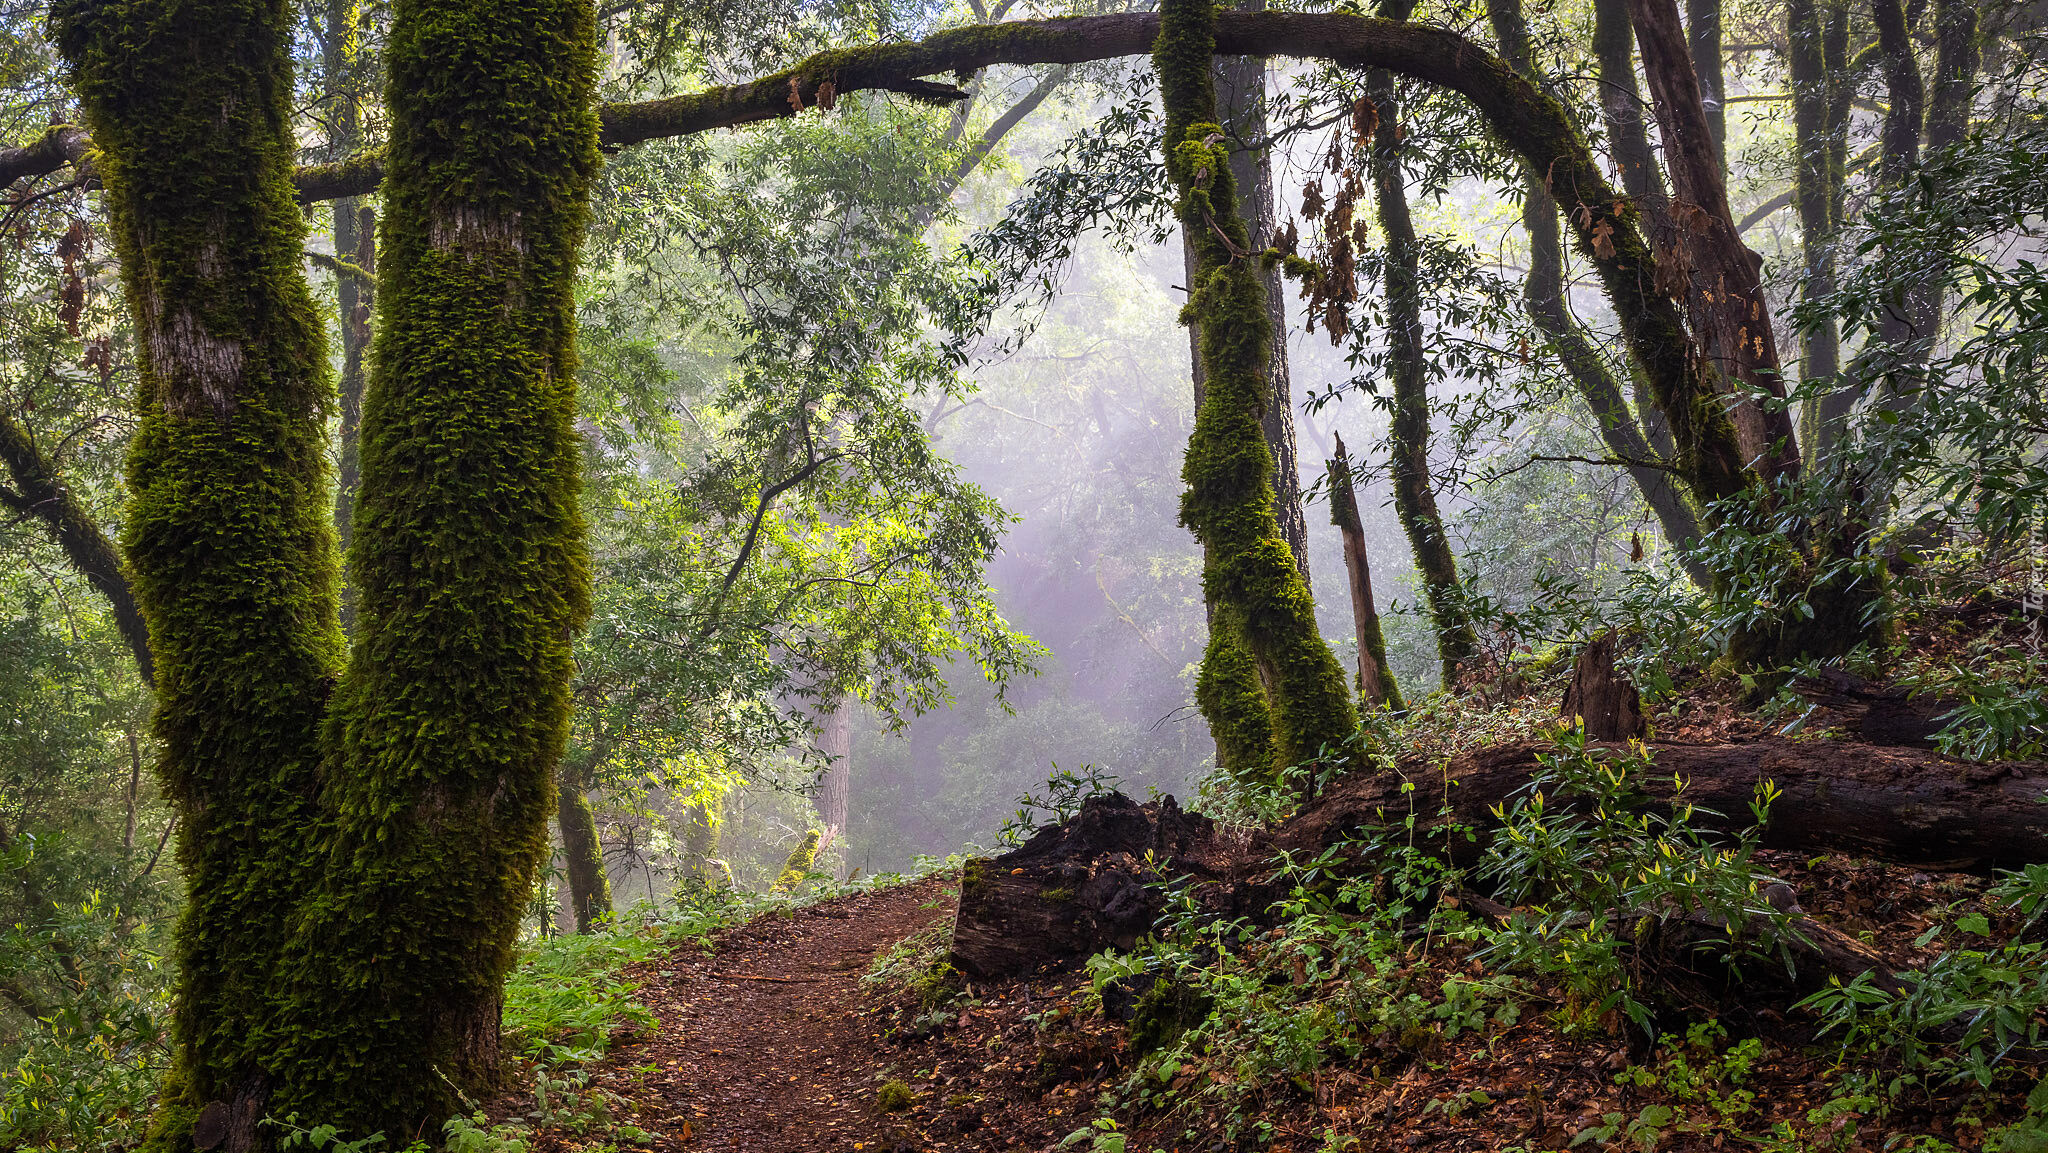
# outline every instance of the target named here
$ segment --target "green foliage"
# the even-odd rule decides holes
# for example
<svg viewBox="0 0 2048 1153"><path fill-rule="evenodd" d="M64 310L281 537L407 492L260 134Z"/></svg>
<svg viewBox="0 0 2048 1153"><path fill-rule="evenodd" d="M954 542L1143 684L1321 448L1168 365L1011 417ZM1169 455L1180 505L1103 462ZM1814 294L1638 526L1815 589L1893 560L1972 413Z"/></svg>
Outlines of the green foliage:
<svg viewBox="0 0 2048 1153"><path fill-rule="evenodd" d="M1824 1032L1840 1035L1843 1054L1885 1063L1896 1071L1883 1087L1890 1097L1914 1088L1930 1092L1962 1080L1988 1087L2018 1058L2034 1050L2042 1042L2043 1011L2048 1009L2048 948L2034 931L2048 913L2048 865L2032 865L2006 876L1987 895L2018 919L2016 931L1994 935L1983 913L1966 914L1947 927L1935 926L1920 936L1921 947L1946 934L1948 947L1926 966L1898 974L1902 987L1885 987L1867 973L1845 985L1837 981L1800 1003L1820 1014Z"/></svg>
<svg viewBox="0 0 2048 1153"><path fill-rule="evenodd" d="M1672 780L1672 805L1650 804L1643 786L1654 765L1640 746L1610 758L1589 751L1582 728L1560 730L1556 752L1539 754L1539 768L1520 797L1501 814L1503 823L1476 872L1497 885L1501 899L1519 908L1484 950L1503 969L1528 969L1561 983L1575 999L1580 1023L1591 1024L1616 1010L1647 1030L1651 1012L1626 956L1662 924L1697 916L1725 932L1728 961L1769 957L1780 949L1778 914L1760 895L1770 878L1751 864L1758 842L1752 829L1728 844L1692 825L1682 779ZM1761 826L1774 792L1766 781L1751 809Z"/></svg>
<svg viewBox="0 0 2048 1153"><path fill-rule="evenodd" d="M32 895L26 908L4 899L6 926L0 930L0 1145L30 1153L63 1150L114 1150L136 1144L169 1059L169 978L159 954L166 937L155 921L171 904L161 886L150 884L140 858L101 857L102 847L76 844L61 834L22 836L0 850L0 893Z"/></svg>
<svg viewBox="0 0 2048 1153"><path fill-rule="evenodd" d="M1037 829L1063 823L1078 813L1085 801L1094 796L1116 790L1120 778L1091 765L1086 765L1078 772L1059 769L1055 763L1048 777L1043 795L1028 792L1017 799L1018 808L998 831L998 844L1009 848L1020 845Z"/></svg>

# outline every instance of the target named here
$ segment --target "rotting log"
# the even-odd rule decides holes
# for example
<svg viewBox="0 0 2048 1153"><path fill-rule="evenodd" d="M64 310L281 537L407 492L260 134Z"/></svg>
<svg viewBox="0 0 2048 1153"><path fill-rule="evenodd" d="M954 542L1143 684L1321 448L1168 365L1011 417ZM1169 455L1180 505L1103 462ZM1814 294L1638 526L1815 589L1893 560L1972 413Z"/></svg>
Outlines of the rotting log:
<svg viewBox="0 0 2048 1153"><path fill-rule="evenodd" d="M1228 889L1260 855L1221 832L1210 818L1183 812L1172 796L1142 805L1117 792L1090 797L1073 819L1040 830L1021 847L994 858L971 860L963 872L951 950L951 963L972 979L1022 976L1071 962L1107 947L1129 948L1152 927L1164 904L1152 883L1166 876L1191 875L1198 881Z"/></svg>
<svg viewBox="0 0 2048 1153"><path fill-rule="evenodd" d="M1806 853L1836 852L1934 871L1986 873L2048 859L2048 765L2040 762L1970 763L1915 749L1861 743L1773 738L1740 744L1658 744L1643 786L1656 798L1669 799L1674 776L1684 781L1683 800L1694 806L1694 824L1733 830L1751 824L1750 804L1760 782L1768 780L1781 790L1759 839L1764 847ZM1452 758L1442 769L1406 761L1396 773L1342 779L1276 833L1276 847L1296 850L1333 844L1352 831L1407 817L1411 803L1424 818L1444 810L1452 821L1484 830L1499 823L1492 810L1525 790L1545 745L1519 743L1469 751Z"/></svg>
<svg viewBox="0 0 2048 1153"><path fill-rule="evenodd" d="M1470 863L1504 808L1527 788L1547 744L1519 743L1465 752L1439 767L1410 758L1394 772L1342 780L1272 833L1235 834L1182 810L1170 796L1142 806L1118 793L1090 798L1075 819L1041 830L1023 846L999 857L971 861L964 872L952 946L952 962L972 979L1019 976L1077 961L1106 947L1128 948L1150 929L1164 902L1153 882L1186 878L1196 886L1203 907L1222 916L1260 916L1279 894L1272 882L1272 862L1280 851L1311 858L1365 830L1406 820L1411 807L1428 822L1473 826L1483 836L1447 838L1454 860ZM1749 806L1759 782L1770 779L1781 791L1760 838L1764 847L1810 854L1837 852L1928 870L1986 873L2048 859L2048 763L1970 764L1919 750L1859 743L1770 739L1745 744L1659 745L1643 784L1653 800L1670 800L1675 775L1696 826L1734 830L1753 823ZM1825 975L1853 976L1873 964L1869 950L1815 922L1796 954ZM1671 943L1704 943L1712 925L1668 928Z"/></svg>

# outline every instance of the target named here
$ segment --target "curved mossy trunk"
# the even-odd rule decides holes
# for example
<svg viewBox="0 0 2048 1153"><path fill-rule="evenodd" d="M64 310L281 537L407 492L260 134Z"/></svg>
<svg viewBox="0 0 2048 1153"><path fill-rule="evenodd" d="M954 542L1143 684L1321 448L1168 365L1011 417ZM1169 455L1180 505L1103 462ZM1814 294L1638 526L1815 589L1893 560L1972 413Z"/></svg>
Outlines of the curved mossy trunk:
<svg viewBox="0 0 2048 1153"><path fill-rule="evenodd" d="M613 915L613 905L592 806L586 796L587 776L565 764L558 771L556 820L563 847L564 876L568 891L569 905L577 933L588 933L594 924Z"/></svg>
<svg viewBox="0 0 2048 1153"><path fill-rule="evenodd" d="M272 1110L330 1121L350 1133L416 1133L455 1107L454 1089L488 1088L499 1074L500 994L555 802L552 775L566 742L571 644L587 612L588 586L574 419L574 280L596 157L594 16L587 0L401 0L394 6L387 59L390 128L371 379L363 413L362 478L349 571L358 597L352 664L336 704L325 802L332 815L324 881L296 938L298 1022L284 1096Z"/></svg>
<svg viewBox="0 0 2048 1153"><path fill-rule="evenodd" d="M1377 214L1388 249L1383 267L1393 405L1390 427L1391 475L1397 515L1412 547L1425 602L1435 628L1444 687L1453 687L1459 669L1478 653L1477 637L1461 600L1455 558L1433 494L1429 464L1429 417L1418 249L1399 158L1400 131L1393 75L1377 68L1367 74L1366 91L1379 113L1368 165L1374 189ZM1389 0L1379 6L1381 16L1404 21L1413 13L1413 0Z"/></svg>
<svg viewBox="0 0 2048 1153"><path fill-rule="evenodd" d="M1272 399L1267 374L1274 335L1262 266L1239 213L1229 151L1217 116L1210 62L1215 50L1214 9L1204 0L1169 0L1163 5L1153 59L1161 81L1168 171L1179 196L1177 212L1196 250L1185 317L1200 325L1199 359L1204 375L1204 393L1184 463L1181 518L1204 546L1204 592L1212 608L1211 639L1197 683L1197 699L1218 742L1220 767L1245 778L1274 780L1280 770L1339 746L1356 726L1355 708L1341 668L1316 629L1312 600L1274 514L1273 459L1260 422Z"/></svg>
<svg viewBox="0 0 2048 1153"><path fill-rule="evenodd" d="M275 0L130 0L124 4L65 0L52 6L51 23L93 130L141 361L122 543L155 658L162 789L178 809L178 854L191 895L177 933L173 1072L154 1131L157 1146L181 1147L202 1107L216 1101L223 1150L250 1148L264 1107L265 1066L277 1040L271 992L282 940L311 863L306 844L320 756L320 719L341 657L323 427L330 395L321 325L302 272L303 216L294 196L288 8Z"/></svg>

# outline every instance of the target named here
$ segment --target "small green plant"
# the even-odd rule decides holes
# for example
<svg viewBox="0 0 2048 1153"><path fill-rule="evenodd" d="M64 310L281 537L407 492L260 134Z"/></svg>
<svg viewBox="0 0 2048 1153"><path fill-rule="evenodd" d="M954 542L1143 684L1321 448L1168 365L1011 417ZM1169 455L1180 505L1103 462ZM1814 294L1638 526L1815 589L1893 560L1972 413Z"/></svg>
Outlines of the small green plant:
<svg viewBox="0 0 2048 1153"><path fill-rule="evenodd" d="M1054 763L1043 794L1027 793L1017 799L1018 809L998 829L998 843L1006 848L1018 846L1039 828L1061 823L1078 813L1083 803L1091 797L1114 791L1120 779L1092 765L1085 766L1078 772L1059 769Z"/></svg>
<svg viewBox="0 0 2048 1153"><path fill-rule="evenodd" d="M1923 969L1899 973L1897 985L1881 984L1868 972L1845 985L1837 981L1799 1004L1819 1014L1823 1032L1840 1036L1844 1054L1887 1059L1899 1073L1884 1087L1891 1096L1918 1085L1933 1088L1965 1080L1988 1087L2015 1056L2035 1050L2043 1041L2043 1014L2048 1011L2048 950L2036 930L2048 910L2048 864L2033 864L2007 875L1988 894L1990 900L2020 916L2021 927L2004 941L1994 939L1989 919L1983 913L1967 913L1950 926L1930 928L1916 943L1923 947L1948 931L1951 945Z"/></svg>
<svg viewBox="0 0 2048 1153"><path fill-rule="evenodd" d="M1086 1153L1125 1153L1127 1137L1119 1131L1119 1125L1113 1118L1101 1117L1071 1132L1059 1142L1058 1149L1085 1148Z"/></svg>
<svg viewBox="0 0 2048 1153"><path fill-rule="evenodd" d="M882 1113L893 1113L908 1110L914 1103L914 1094L910 1087L900 1079L891 1079L880 1086L876 1094L876 1108Z"/></svg>

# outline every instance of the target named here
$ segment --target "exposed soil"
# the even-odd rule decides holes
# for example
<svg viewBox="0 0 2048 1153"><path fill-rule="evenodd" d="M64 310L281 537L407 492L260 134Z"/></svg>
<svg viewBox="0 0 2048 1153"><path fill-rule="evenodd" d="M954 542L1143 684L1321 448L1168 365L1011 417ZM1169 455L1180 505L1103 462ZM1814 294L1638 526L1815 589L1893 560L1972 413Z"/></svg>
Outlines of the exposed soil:
<svg viewBox="0 0 2048 1153"><path fill-rule="evenodd" d="M725 1153L921 1149L905 1120L876 1108L877 1090L898 1055L880 1037L880 1027L864 1009L861 979L878 955L917 931L951 918L953 895L943 877L910 885L850 896L751 922L719 937L710 955L673 954L631 975L644 982L638 997L661 1021L656 1034L617 1046L595 1083L635 1103L634 1124L656 1135L650 1148ZM554 1133L548 1144L557 1150L576 1147L566 1134Z"/></svg>

